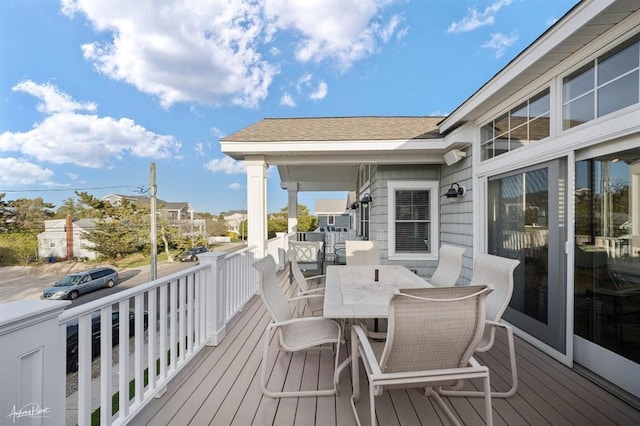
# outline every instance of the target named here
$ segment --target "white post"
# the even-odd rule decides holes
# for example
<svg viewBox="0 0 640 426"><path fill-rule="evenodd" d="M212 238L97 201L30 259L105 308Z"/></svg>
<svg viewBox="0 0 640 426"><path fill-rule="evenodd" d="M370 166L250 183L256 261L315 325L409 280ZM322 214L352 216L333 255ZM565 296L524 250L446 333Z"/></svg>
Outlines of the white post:
<svg viewBox="0 0 640 426"><path fill-rule="evenodd" d="M297 203L298 184L294 182L290 182L286 184L288 195L288 232L291 233L297 232L298 227L297 208L298 201Z"/></svg>
<svg viewBox="0 0 640 426"><path fill-rule="evenodd" d="M4 420L0 421L3 424L57 425L65 424L66 361L66 327L60 327L58 317L70 302L64 301L20 300L0 305L0 374L3 384L0 388L0 414Z"/></svg>
<svg viewBox="0 0 640 426"><path fill-rule="evenodd" d="M205 305L206 327L207 345L213 346L217 346L226 335L226 327L225 320L227 315L226 308L226 282L225 263L226 253L222 252L206 252L198 255L199 262L204 265L210 265L204 272L205 286Z"/></svg>
<svg viewBox="0 0 640 426"><path fill-rule="evenodd" d="M262 258L267 253L267 211L266 207L267 191L266 180L268 167L263 157L253 157L245 160L247 172L247 199L248 221L248 246L256 246L255 253L258 258Z"/></svg>

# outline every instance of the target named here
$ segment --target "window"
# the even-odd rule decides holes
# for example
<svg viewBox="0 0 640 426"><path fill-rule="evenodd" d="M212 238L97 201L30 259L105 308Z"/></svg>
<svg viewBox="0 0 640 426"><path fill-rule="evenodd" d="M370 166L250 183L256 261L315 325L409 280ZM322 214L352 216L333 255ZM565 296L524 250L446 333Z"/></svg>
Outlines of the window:
<svg viewBox="0 0 640 426"><path fill-rule="evenodd" d="M601 56L569 75L563 79L563 129L565 130L639 102L639 66L640 58L639 51L640 43L637 37Z"/></svg>
<svg viewBox="0 0 640 426"><path fill-rule="evenodd" d="M327 225L335 225L335 215L327 215Z"/></svg>
<svg viewBox="0 0 640 426"><path fill-rule="evenodd" d="M481 143L482 161L516 149L550 136L549 118L550 114L550 91L547 89L513 108L481 128Z"/></svg>
<svg viewBox="0 0 640 426"><path fill-rule="evenodd" d="M388 215L389 237L389 259L426 259L435 257L439 246L438 223L438 181L389 181L388 186L389 205Z"/></svg>

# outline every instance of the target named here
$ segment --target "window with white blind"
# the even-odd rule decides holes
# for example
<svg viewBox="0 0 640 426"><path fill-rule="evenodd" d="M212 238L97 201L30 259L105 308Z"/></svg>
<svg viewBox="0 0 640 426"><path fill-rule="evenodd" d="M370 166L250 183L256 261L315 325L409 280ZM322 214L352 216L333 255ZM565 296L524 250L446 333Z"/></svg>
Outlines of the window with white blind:
<svg viewBox="0 0 640 426"><path fill-rule="evenodd" d="M388 185L389 203L388 217L389 231L389 258L402 259L423 259L432 258L437 255L437 250L439 246L438 235L438 181L389 181Z"/></svg>

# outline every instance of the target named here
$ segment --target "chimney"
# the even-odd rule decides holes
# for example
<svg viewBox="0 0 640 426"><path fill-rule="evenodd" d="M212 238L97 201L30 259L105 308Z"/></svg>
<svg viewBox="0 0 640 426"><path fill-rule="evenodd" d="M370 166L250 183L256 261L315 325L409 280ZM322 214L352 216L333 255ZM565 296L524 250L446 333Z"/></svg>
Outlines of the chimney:
<svg viewBox="0 0 640 426"><path fill-rule="evenodd" d="M66 215L66 223L65 227L66 233L67 260L69 261L73 260L73 221L71 215Z"/></svg>

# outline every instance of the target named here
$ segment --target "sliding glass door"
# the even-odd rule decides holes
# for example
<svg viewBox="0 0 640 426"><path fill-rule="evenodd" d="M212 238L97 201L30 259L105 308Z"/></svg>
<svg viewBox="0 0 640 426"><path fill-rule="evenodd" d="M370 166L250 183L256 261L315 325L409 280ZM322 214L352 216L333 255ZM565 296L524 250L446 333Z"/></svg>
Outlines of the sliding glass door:
<svg viewBox="0 0 640 426"><path fill-rule="evenodd" d="M559 159L547 163L493 177L488 181L488 210L487 215L488 253L505 257L519 259L520 263L514 274L514 293L504 317L507 321L562 353L566 354L566 257L564 247L566 239L566 178L565 166Z"/></svg>
<svg viewBox="0 0 640 426"><path fill-rule="evenodd" d="M576 162L575 219L575 279L574 283L575 325L575 334L589 342L636 363L640 363L640 161L640 147Z"/></svg>

